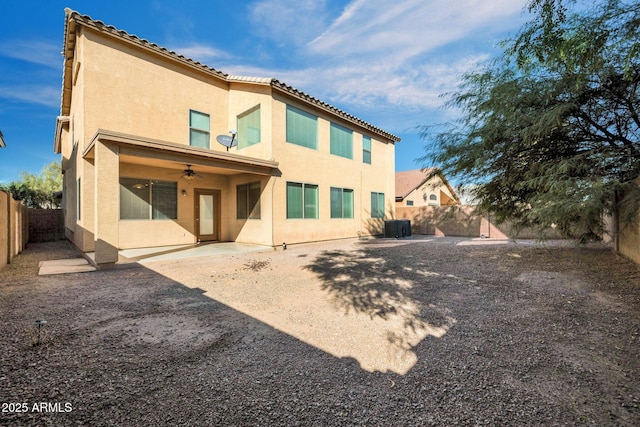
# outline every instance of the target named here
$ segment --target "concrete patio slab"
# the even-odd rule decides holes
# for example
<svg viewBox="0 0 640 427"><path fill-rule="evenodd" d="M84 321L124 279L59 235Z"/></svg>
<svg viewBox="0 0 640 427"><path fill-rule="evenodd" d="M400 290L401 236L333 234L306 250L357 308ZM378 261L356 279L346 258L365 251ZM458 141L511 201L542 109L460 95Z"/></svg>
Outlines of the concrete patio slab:
<svg viewBox="0 0 640 427"><path fill-rule="evenodd" d="M271 251L274 249L269 246L257 245L233 242L218 242L214 243L207 243L195 245L181 245L119 250L119 263L137 262L142 264L150 262L183 259L198 257L244 253L248 252Z"/></svg>

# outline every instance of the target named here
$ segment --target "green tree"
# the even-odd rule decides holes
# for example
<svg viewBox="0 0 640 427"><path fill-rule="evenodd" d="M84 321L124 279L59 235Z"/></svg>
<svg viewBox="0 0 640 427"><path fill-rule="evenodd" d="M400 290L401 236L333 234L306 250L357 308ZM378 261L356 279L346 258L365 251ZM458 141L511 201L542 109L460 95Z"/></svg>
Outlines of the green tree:
<svg viewBox="0 0 640 427"><path fill-rule="evenodd" d="M34 208L54 209L60 207L60 202L58 194L62 189L62 177L60 164L57 162L53 162L44 166L39 175L35 175L30 173L22 172L19 180L13 181L8 184L2 184L2 189L10 193L14 199L22 201L27 207Z"/></svg>
<svg viewBox="0 0 640 427"><path fill-rule="evenodd" d="M462 110L462 119L445 127L425 126L421 135L427 140L427 153L422 160L439 166L447 176L469 183L480 210L493 213L497 221L513 221L516 226L544 229L554 224L566 235L601 235L603 228L603 214L612 213L619 207L616 195L621 188L638 195L638 187L629 183L640 175L640 4L633 1L608 0L589 8L577 1L547 0L532 0L528 6L534 17L515 38L503 42L504 55L463 76L458 92L448 95L447 106Z"/></svg>

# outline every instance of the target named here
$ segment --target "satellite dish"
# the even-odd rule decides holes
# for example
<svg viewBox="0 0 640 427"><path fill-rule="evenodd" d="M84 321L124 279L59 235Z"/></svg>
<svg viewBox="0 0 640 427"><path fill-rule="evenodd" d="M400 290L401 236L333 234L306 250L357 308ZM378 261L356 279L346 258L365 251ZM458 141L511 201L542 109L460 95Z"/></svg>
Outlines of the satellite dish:
<svg viewBox="0 0 640 427"><path fill-rule="evenodd" d="M235 134L232 134L232 136L226 135L219 135L215 138L219 143L227 148L227 152L229 149L231 147L237 146L237 139L235 138Z"/></svg>

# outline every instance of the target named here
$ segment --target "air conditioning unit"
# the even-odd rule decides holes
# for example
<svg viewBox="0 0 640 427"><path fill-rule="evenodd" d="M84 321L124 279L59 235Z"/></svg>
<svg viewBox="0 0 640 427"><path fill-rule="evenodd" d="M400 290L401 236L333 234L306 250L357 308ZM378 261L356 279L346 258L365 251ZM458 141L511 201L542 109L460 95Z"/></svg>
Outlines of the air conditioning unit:
<svg viewBox="0 0 640 427"><path fill-rule="evenodd" d="M385 222L385 229L384 236L387 238L402 238L411 236L411 225L410 220L389 220Z"/></svg>

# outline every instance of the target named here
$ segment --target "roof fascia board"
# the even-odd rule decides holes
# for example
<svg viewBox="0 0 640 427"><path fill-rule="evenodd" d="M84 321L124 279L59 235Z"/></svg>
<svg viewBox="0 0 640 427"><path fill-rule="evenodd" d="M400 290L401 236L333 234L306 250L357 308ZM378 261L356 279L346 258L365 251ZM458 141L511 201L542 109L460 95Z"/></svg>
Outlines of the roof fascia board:
<svg viewBox="0 0 640 427"><path fill-rule="evenodd" d="M273 170L278 168L279 163L275 161L253 158L232 153L214 151L201 148L195 147L131 135L99 129L94 135L87 147L83 150L82 157L87 157L93 149L97 141L104 141L150 149L170 152L190 156L199 157L204 159L241 165L258 167Z"/></svg>
<svg viewBox="0 0 640 427"><path fill-rule="evenodd" d="M68 128L70 120L70 116L58 116L56 119L56 124L54 138L54 151L57 155L61 153L61 136L63 128L67 127Z"/></svg>

